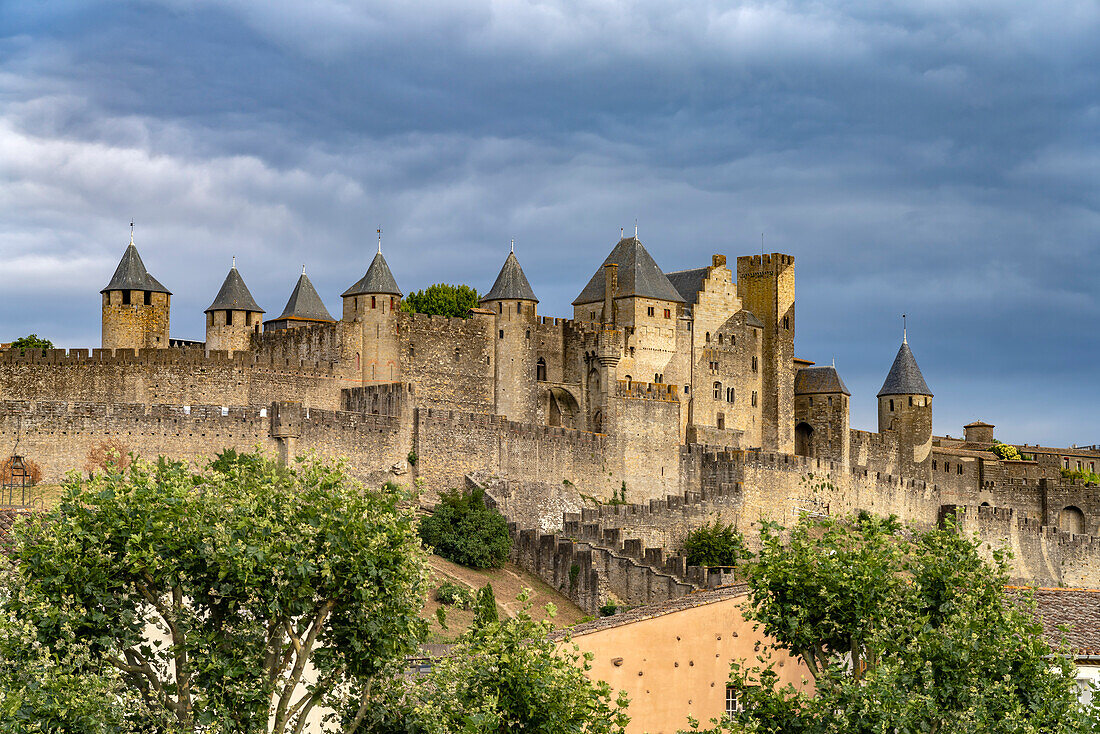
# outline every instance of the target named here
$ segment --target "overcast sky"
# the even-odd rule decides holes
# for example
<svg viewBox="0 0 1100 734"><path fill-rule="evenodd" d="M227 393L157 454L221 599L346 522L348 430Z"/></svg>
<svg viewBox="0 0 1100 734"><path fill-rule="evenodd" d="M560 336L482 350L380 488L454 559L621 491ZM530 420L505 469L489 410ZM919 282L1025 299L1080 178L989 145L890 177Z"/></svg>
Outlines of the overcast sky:
<svg viewBox="0 0 1100 734"><path fill-rule="evenodd" d="M909 313L909 342L935 396L935 431L955 435L973 418L995 423L1003 440L1061 445L1100 443L1096 425L1100 246L1100 5L1095 0L798 2L430 0L276 2L272 0L171 0L139 2L0 0L0 342L34 331L67 348L100 345L99 298L129 239L130 218L148 270L173 292L172 336L203 339L204 315L235 255L243 277L269 317L280 313L303 263L332 313L340 313L339 293L363 274L382 226L386 258L405 292L439 281L464 282L487 291L513 238L544 315L571 316L571 302L626 227L638 220L643 243L665 271L709 265L711 253L750 254L764 248L797 258L797 355L836 366L852 392L852 426L875 429L875 398L901 340L900 313Z"/></svg>

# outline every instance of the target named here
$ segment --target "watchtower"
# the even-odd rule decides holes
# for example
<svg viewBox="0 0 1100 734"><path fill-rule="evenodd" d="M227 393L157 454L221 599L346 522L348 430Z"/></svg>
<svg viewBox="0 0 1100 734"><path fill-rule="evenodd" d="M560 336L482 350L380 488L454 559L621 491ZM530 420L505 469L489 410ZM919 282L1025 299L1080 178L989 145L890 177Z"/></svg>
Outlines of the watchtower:
<svg viewBox="0 0 1100 734"><path fill-rule="evenodd" d="M353 359L363 382L391 382L401 379L401 362L399 351L397 315L403 295L381 251L381 233L379 232L378 250L364 276L342 294L343 304L342 320L348 328L348 344L352 349L357 341L359 346L355 353L346 355L348 359Z"/></svg>
<svg viewBox="0 0 1100 734"><path fill-rule="evenodd" d="M507 257L493 285L480 302L483 307L494 313L496 330L494 342L495 362L495 412L516 421L534 421L537 409L536 350L537 299L515 255L514 248Z"/></svg>
<svg viewBox="0 0 1100 734"><path fill-rule="evenodd" d="M878 421L880 434L890 430L896 434L898 445L898 471L902 476L926 479L930 477L932 436L932 395L907 342L907 337L903 334L903 340L887 377L878 395Z"/></svg>
<svg viewBox="0 0 1100 734"><path fill-rule="evenodd" d="M737 293L744 307L763 322L761 356L761 383L762 441L764 449L792 453L795 447L793 434L795 299L794 256L772 252L766 255L740 256L737 260Z"/></svg>
<svg viewBox="0 0 1100 734"><path fill-rule="evenodd" d="M164 348L169 347L170 292L158 281L148 273L134 243L132 227L130 241L108 285L102 291L102 348L107 349L121 349Z"/></svg>
<svg viewBox="0 0 1100 734"><path fill-rule="evenodd" d="M236 268L234 257L233 264L212 304L206 310L206 348L210 350L249 351L251 344L251 334L261 332L263 311L257 304Z"/></svg>
<svg viewBox="0 0 1100 734"><path fill-rule="evenodd" d="M848 465L850 456L850 418L849 405L850 393L834 366L806 366L795 373L794 390L795 454L833 461Z"/></svg>

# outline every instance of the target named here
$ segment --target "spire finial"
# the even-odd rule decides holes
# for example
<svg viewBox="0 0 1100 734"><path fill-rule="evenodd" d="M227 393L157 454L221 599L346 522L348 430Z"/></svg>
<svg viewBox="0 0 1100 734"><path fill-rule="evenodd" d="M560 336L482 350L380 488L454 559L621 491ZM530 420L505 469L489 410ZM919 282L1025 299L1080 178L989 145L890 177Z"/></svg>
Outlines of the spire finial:
<svg viewBox="0 0 1100 734"><path fill-rule="evenodd" d="M636 217L635 219L634 238L637 239L638 235L638 220Z"/></svg>
<svg viewBox="0 0 1100 734"><path fill-rule="evenodd" d="M134 246L134 220L132 219L130 224L131 228L131 237L130 244Z"/></svg>
<svg viewBox="0 0 1100 734"><path fill-rule="evenodd" d="M302 266L302 275L304 276L306 273L306 266L304 263Z"/></svg>
<svg viewBox="0 0 1100 734"><path fill-rule="evenodd" d="M380 226L377 230L378 238L378 247L377 251L379 255L381 252L382 228Z"/></svg>
<svg viewBox="0 0 1100 734"><path fill-rule="evenodd" d="M620 239L623 239L625 235L625 230L622 226L620 229Z"/></svg>
<svg viewBox="0 0 1100 734"><path fill-rule="evenodd" d="M514 254L514 238L511 239L510 252Z"/></svg>
<svg viewBox="0 0 1100 734"><path fill-rule="evenodd" d="M903 323L903 344L907 344L907 329L906 320L907 314L903 313L902 315Z"/></svg>
<svg viewBox="0 0 1100 734"><path fill-rule="evenodd" d="M232 258L232 269L235 269L235 261L236 259L234 255Z"/></svg>

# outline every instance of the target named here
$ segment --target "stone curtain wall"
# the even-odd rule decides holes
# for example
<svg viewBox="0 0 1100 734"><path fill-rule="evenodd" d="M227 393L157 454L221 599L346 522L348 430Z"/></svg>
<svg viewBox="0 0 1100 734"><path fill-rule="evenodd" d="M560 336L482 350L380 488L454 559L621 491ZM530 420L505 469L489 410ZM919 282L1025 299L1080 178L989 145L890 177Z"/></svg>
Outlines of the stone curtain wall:
<svg viewBox="0 0 1100 734"><path fill-rule="evenodd" d="M268 423L265 409L206 405L180 406L159 405L10 401L0 401L0 452L8 456L16 451L39 464L42 469L44 482L58 482L70 468L82 472L89 450L109 438L150 459L162 454L179 460L196 461L203 457L211 458L226 447L246 452L258 445L268 450L274 450L274 444L268 437Z"/></svg>
<svg viewBox="0 0 1100 734"><path fill-rule="evenodd" d="M0 353L0 399L114 403L225 405L230 406L265 405L275 400L296 400L310 406L338 409L340 381L334 376L332 364L327 362L307 362L296 359L265 359L248 353L182 349L96 350L7 350Z"/></svg>
<svg viewBox="0 0 1100 734"><path fill-rule="evenodd" d="M415 385L419 406L491 414L494 408L494 318L490 315L472 315L469 319L450 318L434 315L398 313L398 323L402 379Z"/></svg>

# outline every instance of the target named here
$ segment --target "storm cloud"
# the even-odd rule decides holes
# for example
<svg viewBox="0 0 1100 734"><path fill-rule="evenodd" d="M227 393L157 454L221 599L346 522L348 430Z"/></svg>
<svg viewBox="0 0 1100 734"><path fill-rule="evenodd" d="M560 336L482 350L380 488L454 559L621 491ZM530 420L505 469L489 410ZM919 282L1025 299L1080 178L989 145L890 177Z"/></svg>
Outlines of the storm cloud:
<svg viewBox="0 0 1100 734"><path fill-rule="evenodd" d="M1100 442L1095 429L1100 203L1100 6L1090 0L1019 4L999 2L587 2L564 0L273 3L268 0L0 3L0 341L35 331L66 347L99 345L99 297L136 223L135 239L150 271L173 292L173 337L203 338L203 316L233 257L268 315L279 313L303 263L334 313L342 291L365 271L380 225L390 266L405 292L442 280L488 289L512 239L545 315L561 315L625 228L638 219L641 239L665 270L703 266L714 252L736 257L764 249L794 254L798 266L798 356L836 365L853 393L853 426L874 429L875 395L899 345L901 312L909 313L910 342L936 398L936 432L955 434L976 417L997 424L1001 439L1058 444Z"/></svg>

